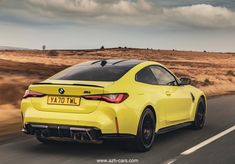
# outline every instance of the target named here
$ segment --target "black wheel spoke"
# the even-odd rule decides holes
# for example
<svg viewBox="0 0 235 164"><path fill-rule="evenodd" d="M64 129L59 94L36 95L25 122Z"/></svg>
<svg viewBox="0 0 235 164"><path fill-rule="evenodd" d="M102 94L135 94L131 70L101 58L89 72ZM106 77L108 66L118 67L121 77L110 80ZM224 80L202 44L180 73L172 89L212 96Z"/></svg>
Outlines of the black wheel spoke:
<svg viewBox="0 0 235 164"><path fill-rule="evenodd" d="M201 103L200 102L197 114L197 120L196 120L199 126L202 127L204 124L205 118L204 105Z"/></svg>
<svg viewBox="0 0 235 164"><path fill-rule="evenodd" d="M147 145L151 144L153 136L154 130L154 122L151 117L150 115L146 115L146 117L144 119L143 123L143 127L142 131L144 144Z"/></svg>

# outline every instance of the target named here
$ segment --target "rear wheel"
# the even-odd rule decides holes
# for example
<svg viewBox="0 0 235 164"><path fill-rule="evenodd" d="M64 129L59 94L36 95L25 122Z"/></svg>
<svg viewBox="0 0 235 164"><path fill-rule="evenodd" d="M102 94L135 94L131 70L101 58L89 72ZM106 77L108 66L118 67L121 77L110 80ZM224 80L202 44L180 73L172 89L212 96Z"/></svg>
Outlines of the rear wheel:
<svg viewBox="0 0 235 164"><path fill-rule="evenodd" d="M198 102L196 113L195 115L195 119L192 125L192 128L195 129L201 129L203 128L205 124L206 110L206 105L204 100L202 99L204 98L200 98Z"/></svg>
<svg viewBox="0 0 235 164"><path fill-rule="evenodd" d="M129 144L129 148L136 150L134 151L144 152L150 150L150 149L152 146L155 138L155 134L156 122L154 114L151 109L147 108L143 113L140 120L138 127L137 135L135 139L130 143Z"/></svg>

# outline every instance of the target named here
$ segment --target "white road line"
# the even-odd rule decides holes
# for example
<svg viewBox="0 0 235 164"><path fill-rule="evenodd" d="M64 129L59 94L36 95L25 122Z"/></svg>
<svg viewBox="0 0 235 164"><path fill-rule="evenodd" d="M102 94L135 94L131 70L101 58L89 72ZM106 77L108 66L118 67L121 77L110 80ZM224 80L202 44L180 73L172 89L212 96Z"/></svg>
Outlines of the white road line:
<svg viewBox="0 0 235 164"><path fill-rule="evenodd" d="M178 159L172 159L168 161L167 164L172 164Z"/></svg>
<svg viewBox="0 0 235 164"><path fill-rule="evenodd" d="M181 153L181 155L188 155L203 147L208 144L214 141L227 134L235 130L235 125L230 128L210 138L204 141L197 145L196 145L193 147Z"/></svg>

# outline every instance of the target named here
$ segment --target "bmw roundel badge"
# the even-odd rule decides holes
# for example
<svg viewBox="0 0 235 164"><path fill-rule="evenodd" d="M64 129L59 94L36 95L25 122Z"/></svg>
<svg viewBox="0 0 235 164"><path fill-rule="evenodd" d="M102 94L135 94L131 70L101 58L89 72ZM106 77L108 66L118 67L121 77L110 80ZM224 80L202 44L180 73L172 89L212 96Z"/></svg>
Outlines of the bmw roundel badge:
<svg viewBox="0 0 235 164"><path fill-rule="evenodd" d="M60 94L64 94L65 90L63 88L59 88L58 91Z"/></svg>

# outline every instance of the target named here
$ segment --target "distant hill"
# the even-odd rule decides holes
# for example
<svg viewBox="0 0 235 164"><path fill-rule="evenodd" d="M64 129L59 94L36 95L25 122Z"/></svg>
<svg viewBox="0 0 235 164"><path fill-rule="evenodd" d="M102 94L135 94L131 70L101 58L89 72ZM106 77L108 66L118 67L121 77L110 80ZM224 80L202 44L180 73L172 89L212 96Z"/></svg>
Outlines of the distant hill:
<svg viewBox="0 0 235 164"><path fill-rule="evenodd" d="M3 46L0 46L0 50L30 50L26 48L17 47Z"/></svg>

